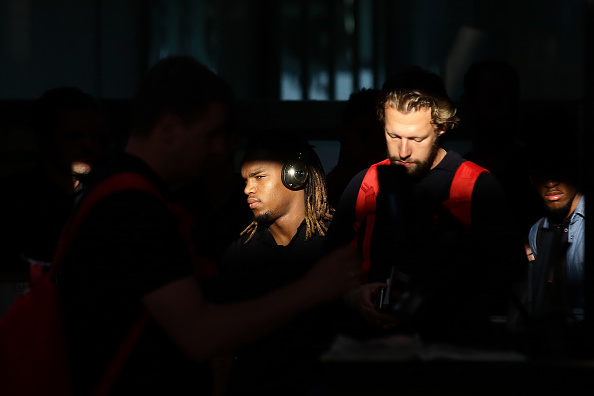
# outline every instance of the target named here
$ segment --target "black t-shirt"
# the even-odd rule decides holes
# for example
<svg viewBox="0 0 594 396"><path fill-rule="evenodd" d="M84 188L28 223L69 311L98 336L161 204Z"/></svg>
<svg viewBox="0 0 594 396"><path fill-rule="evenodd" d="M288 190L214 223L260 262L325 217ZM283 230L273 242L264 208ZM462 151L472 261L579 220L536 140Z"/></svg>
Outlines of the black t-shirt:
<svg viewBox="0 0 594 396"><path fill-rule="evenodd" d="M519 241L514 238L514 228L506 197L497 179L489 173L479 175L473 190L471 205L472 229L466 228L440 204L449 198L451 184L456 171L464 159L450 150L439 164L418 181L401 174L401 168L394 166L378 167L379 193L376 199L376 217L371 242L371 265L369 273L369 281L386 281L393 265L403 276L407 283L399 286L406 290L412 290L422 297L423 305L416 311L417 319L425 330L442 328L446 323L462 325L467 318L487 317L487 312L504 314L507 307L506 294L514 272L523 270L518 263L523 257ZM356 199L366 171L365 169L351 181L342 197L325 241L324 252L349 243L354 238L363 238L366 223L362 224L358 234L353 228Z"/></svg>
<svg viewBox="0 0 594 396"><path fill-rule="evenodd" d="M124 191L106 197L93 208L83 223L58 274L57 283L62 294L67 338L69 348L74 386L77 394L87 394L98 382L127 332L144 311L140 298L170 282L193 275L192 263L186 242L179 233L176 216L169 211L164 201L148 193L139 191ZM114 394L140 394L145 392L159 394L190 394L210 388L210 380L203 363L193 362L178 349L158 325L151 320L115 385ZM122 155L109 164L94 180L90 188L111 175L126 171L135 172L146 177L166 196L166 188L157 176L137 157Z"/></svg>
<svg viewBox="0 0 594 396"><path fill-rule="evenodd" d="M231 394L276 394L288 395L303 392L314 384L319 373L319 355L327 349L334 336L332 321L335 303L329 303L311 309L297 316L289 322L258 340L236 350L231 385ZM323 237L317 234L305 241L306 226L304 221L289 244L285 246L277 245L273 237L267 227L259 227L251 240L246 245L247 234L236 240L224 253L219 268L220 275L216 280L220 286L216 288L223 293L216 298L222 302L241 301L260 297L286 285L305 275L318 259Z"/></svg>

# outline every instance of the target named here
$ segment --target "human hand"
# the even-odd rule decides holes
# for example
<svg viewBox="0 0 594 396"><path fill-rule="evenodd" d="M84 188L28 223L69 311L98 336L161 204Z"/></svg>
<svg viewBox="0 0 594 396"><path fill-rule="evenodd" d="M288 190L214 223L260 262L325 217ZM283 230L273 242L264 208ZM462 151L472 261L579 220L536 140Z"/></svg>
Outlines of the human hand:
<svg viewBox="0 0 594 396"><path fill-rule="evenodd" d="M530 262L534 261L536 259L534 254L526 237L526 239L524 242L524 246L526 254L527 260Z"/></svg>
<svg viewBox="0 0 594 396"><path fill-rule="evenodd" d="M348 246L337 249L320 259L308 273L305 278L308 283L308 288L313 288L319 292L321 300L327 300L338 297L349 290L360 286L361 266L361 259L356 249Z"/></svg>
<svg viewBox="0 0 594 396"><path fill-rule="evenodd" d="M378 312L375 305L374 299L378 294L379 287L386 287L386 283L378 282L361 285L354 289L348 292L343 296L347 305L356 310L362 317L366 321L372 325L386 329L394 328L399 323L392 314Z"/></svg>

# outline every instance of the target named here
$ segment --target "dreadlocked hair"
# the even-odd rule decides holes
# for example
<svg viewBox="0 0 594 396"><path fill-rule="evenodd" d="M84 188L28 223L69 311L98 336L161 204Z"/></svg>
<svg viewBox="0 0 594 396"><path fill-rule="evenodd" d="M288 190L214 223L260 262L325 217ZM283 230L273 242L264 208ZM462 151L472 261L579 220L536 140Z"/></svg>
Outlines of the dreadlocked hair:
<svg viewBox="0 0 594 396"><path fill-rule="evenodd" d="M304 188L304 196L306 231L305 241L309 240L313 235L318 234L324 237L328 229L326 223L333 219L334 209L327 200L327 189L322 165L317 156L310 159L312 163L307 164L309 175L308 180ZM258 222L254 221L244 229L239 235L242 236L250 233L244 244L249 243L258 228Z"/></svg>
<svg viewBox="0 0 594 396"><path fill-rule="evenodd" d="M249 236L245 242L244 240L244 244L247 244L252 238L256 231L258 226L258 222L256 221L252 221L252 223L245 228L240 234L241 237L247 233L250 233Z"/></svg>
<svg viewBox="0 0 594 396"><path fill-rule="evenodd" d="M333 218L334 210L327 200L327 190L325 182L325 177L321 167L315 166L309 166L309 179L305 187L305 192L304 197L305 203L306 241L314 235L318 234L324 237L328 228L326 223Z"/></svg>

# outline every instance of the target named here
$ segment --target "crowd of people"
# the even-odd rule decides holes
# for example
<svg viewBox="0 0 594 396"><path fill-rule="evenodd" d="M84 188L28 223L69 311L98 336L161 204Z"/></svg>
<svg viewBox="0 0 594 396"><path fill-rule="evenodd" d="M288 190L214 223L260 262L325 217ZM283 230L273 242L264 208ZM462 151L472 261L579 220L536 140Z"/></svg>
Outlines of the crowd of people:
<svg viewBox="0 0 594 396"><path fill-rule="evenodd" d="M543 139L517 144L519 82L512 68L499 61L479 62L468 71L459 112L439 76L419 67L404 68L388 78L380 89L363 89L351 94L336 133L341 144L338 165L326 174L316 151L301 130L271 130L249 136L238 172L233 163L239 137L234 127L234 98L231 86L190 56L172 56L159 60L141 80L132 102L131 127L123 150L103 133L95 100L76 88L51 89L35 102L31 126L44 156L33 170L4 180L1 206L12 232L0 248L2 271L26 271L30 264L49 266L62 228L69 223L85 200L123 176L144 182L155 192L130 187L100 198L86 216L57 274L75 394L91 394L130 328L144 315L150 318L110 393L307 395L323 391L321 357L339 333L363 339L403 333L422 340L485 347L525 347L524 339L532 340L528 353L540 353L553 343L557 354L570 357L580 346L584 318L585 204L579 171L571 156L549 154L576 150ZM469 154L445 150L440 139L461 124L472 130L473 149ZM557 326L559 338L534 341L537 326ZM510 141L501 139L504 128Z"/></svg>

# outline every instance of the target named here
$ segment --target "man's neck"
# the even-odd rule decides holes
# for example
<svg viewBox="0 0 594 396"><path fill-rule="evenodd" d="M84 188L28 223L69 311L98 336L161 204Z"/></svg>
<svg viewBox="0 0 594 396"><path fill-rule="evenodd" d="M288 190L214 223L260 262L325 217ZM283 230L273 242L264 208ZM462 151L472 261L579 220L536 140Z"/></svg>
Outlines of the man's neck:
<svg viewBox="0 0 594 396"><path fill-rule="evenodd" d="M284 246L288 245L296 234L300 225L304 221L304 216L288 215L278 219L268 227L271 234L275 240L278 245Z"/></svg>
<svg viewBox="0 0 594 396"><path fill-rule="evenodd" d="M438 150L432 166L431 169L435 168L445 157L447 153L446 150L440 147Z"/></svg>

